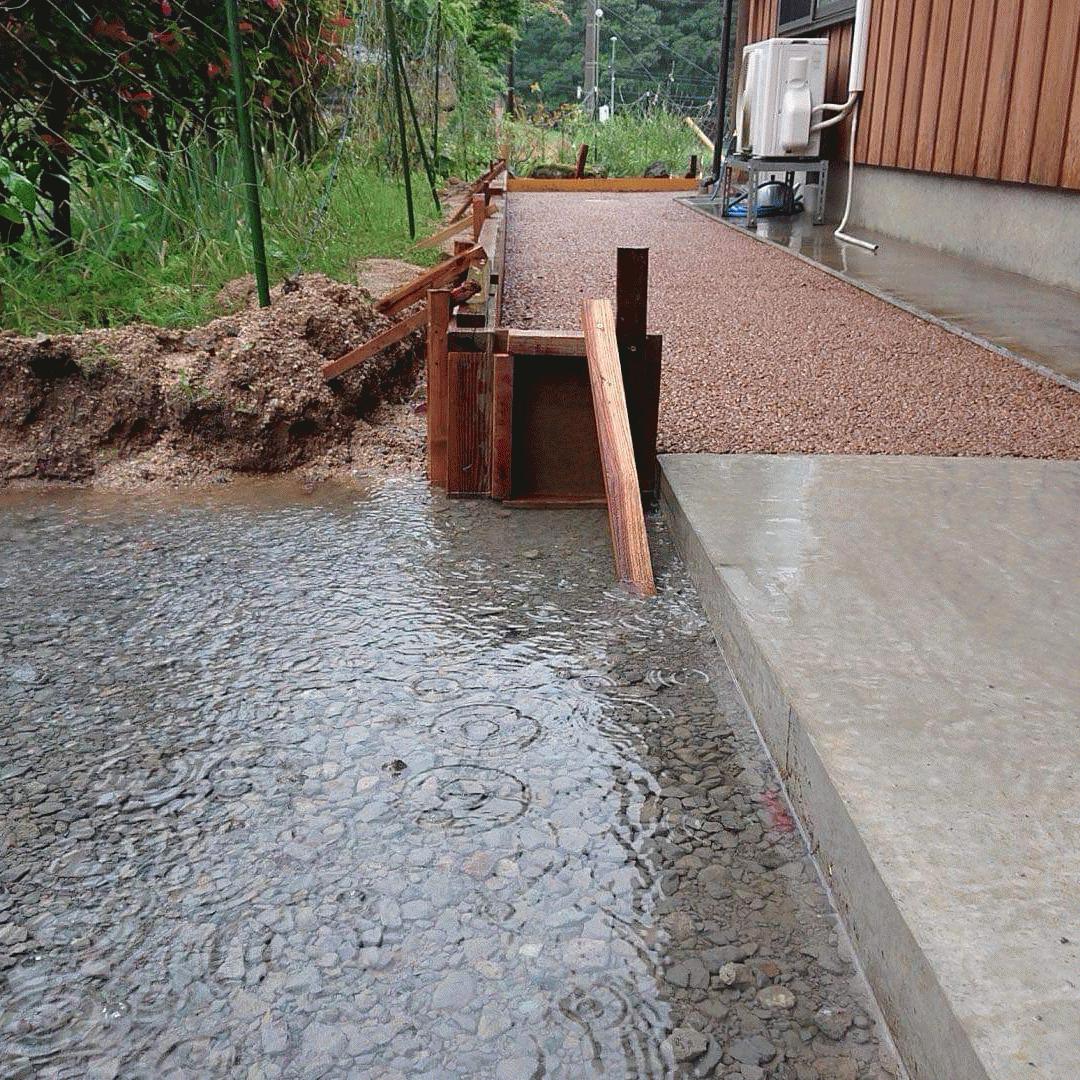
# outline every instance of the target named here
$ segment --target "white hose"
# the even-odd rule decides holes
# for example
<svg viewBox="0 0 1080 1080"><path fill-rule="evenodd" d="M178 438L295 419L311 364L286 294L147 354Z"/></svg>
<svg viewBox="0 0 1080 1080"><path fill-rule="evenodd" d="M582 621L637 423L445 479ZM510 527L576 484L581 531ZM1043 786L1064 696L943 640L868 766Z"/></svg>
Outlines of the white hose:
<svg viewBox="0 0 1080 1080"><path fill-rule="evenodd" d="M854 173L856 136L859 110L857 103L852 114L849 154L848 182L845 209L842 220L833 235L838 240L855 245L870 251L875 251L879 248L877 244L848 235L844 231L847 225L851 209Z"/></svg>
<svg viewBox="0 0 1080 1080"><path fill-rule="evenodd" d="M812 125L810 129L811 133L831 127L842 122L852 110L858 98L858 94L853 92L849 96L846 102L842 104L825 103L814 107L811 111L811 115L817 112L824 111L834 112L838 115L827 120L820 121Z"/></svg>

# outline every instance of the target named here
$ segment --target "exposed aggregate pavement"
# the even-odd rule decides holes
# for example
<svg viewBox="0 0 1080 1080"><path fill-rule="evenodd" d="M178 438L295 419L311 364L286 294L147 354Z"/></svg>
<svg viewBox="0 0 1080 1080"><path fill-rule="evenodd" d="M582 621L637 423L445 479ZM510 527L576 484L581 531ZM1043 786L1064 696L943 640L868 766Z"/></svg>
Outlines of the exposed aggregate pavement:
<svg viewBox="0 0 1080 1080"><path fill-rule="evenodd" d="M658 446L668 452L863 453L1018 456L1080 458L1080 394L838 280L786 254L702 217L664 193L632 195L517 193L510 195L504 323L519 328L574 329L580 326L580 300L587 296L614 296L615 252L618 246L650 247L650 329L665 334Z"/></svg>

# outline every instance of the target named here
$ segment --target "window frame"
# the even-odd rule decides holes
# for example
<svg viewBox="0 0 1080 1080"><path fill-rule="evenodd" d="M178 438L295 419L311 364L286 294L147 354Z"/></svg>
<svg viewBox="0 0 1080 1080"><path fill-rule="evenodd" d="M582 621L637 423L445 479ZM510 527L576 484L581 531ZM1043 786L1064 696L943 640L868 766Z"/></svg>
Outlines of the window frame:
<svg viewBox="0 0 1080 1080"><path fill-rule="evenodd" d="M850 20L855 16L856 0L812 0L812 11L810 16L784 24L780 23L779 4L777 18L777 35L802 34L806 31L816 30ZM827 10L821 15L818 11L819 6L831 7L835 10Z"/></svg>

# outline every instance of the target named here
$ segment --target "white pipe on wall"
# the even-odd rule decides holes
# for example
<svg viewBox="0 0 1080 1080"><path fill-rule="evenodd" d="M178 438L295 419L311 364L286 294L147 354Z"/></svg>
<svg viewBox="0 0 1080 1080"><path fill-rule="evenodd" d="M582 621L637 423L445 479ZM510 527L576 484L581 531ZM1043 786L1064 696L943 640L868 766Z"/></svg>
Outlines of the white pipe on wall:
<svg viewBox="0 0 1080 1080"><path fill-rule="evenodd" d="M860 93L864 90L864 86L869 34L871 0L857 0L853 35L848 88L849 94Z"/></svg>

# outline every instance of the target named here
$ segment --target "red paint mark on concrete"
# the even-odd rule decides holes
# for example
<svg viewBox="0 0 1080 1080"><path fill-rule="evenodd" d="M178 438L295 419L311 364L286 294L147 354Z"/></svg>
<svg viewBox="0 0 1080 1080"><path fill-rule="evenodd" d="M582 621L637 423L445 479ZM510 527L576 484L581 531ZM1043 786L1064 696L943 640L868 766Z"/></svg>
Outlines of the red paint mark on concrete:
<svg viewBox="0 0 1080 1080"><path fill-rule="evenodd" d="M777 791L765 790L761 796L761 800L764 805L770 821L771 827L783 832L793 832L795 828L795 822L782 797Z"/></svg>

